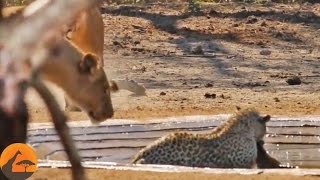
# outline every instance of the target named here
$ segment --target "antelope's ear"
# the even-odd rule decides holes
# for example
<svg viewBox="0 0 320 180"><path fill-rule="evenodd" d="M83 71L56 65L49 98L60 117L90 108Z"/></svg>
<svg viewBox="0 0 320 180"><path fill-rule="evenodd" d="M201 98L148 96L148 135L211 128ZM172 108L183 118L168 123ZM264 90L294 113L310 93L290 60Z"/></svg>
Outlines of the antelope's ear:
<svg viewBox="0 0 320 180"><path fill-rule="evenodd" d="M97 56L93 54L88 54L84 55L80 62L79 67L80 72L83 73L87 73L94 74L98 69L100 58Z"/></svg>
<svg viewBox="0 0 320 180"><path fill-rule="evenodd" d="M119 91L119 89L118 85L115 81L111 80L112 81L109 81L110 90L111 92L115 92Z"/></svg>
<svg viewBox="0 0 320 180"><path fill-rule="evenodd" d="M268 122L271 118L271 116L269 115L267 115L262 118L262 119L264 122Z"/></svg>

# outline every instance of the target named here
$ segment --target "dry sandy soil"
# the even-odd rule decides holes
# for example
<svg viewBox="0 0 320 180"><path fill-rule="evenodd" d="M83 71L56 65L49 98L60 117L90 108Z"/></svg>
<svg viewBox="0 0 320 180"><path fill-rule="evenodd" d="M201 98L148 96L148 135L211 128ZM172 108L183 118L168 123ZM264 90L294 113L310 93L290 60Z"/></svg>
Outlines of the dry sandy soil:
<svg viewBox="0 0 320 180"><path fill-rule="evenodd" d="M314 180L319 179L319 177L313 176L300 176L284 175L270 174L248 175L238 175L232 174L228 175L222 174L217 174L195 173L172 173L169 175L166 173L142 172L124 170L120 171L111 170L107 170L99 169L101 170L92 169L88 169L87 172L89 178L93 180L129 180L127 179L134 180L159 180L157 179L166 180L200 180L198 179L205 180L224 180L228 179L237 180L252 180L256 179L271 180L277 179L286 180ZM49 171L46 169L40 169L29 179L40 180L60 180L71 179L69 174L70 174L69 170L63 169L50 169ZM49 178L43 178L45 177L51 177Z"/></svg>
<svg viewBox="0 0 320 180"><path fill-rule="evenodd" d="M320 81L320 48L320 5L272 5L268 6L256 5L226 4L204 5L203 12L196 14L191 14L186 11L186 6L179 4L169 5L121 6L106 6L102 9L105 23L105 68L110 77L116 79L128 78L137 81L147 88L147 96L133 96L128 92L121 92L113 95L113 101L116 109L115 118L131 118L144 121L157 117L204 114L231 113L235 111L235 106L247 107L251 106L256 107L259 111L273 115L309 115L320 114ZM90 170L88 176L110 179L155 179L154 175L146 172L144 177L139 177L129 173L117 173L100 170L96 171ZM39 108L30 108L33 122L41 122L49 120L45 109ZM45 177L42 175L59 174L58 178L67 177L67 170L47 170L42 169L35 174L34 178ZM81 112L68 112L71 120L87 120L87 116ZM287 80L296 75L302 82L297 85L289 85ZM273 175L249 176L248 178L274 179ZM161 173L161 179L176 179L179 177L167 176ZM186 174L184 179L193 179L196 177ZM196 178L208 179L205 175L200 175ZM233 179L248 179L241 176ZM287 176L280 179L295 179ZM215 179L224 178L216 175Z"/></svg>
<svg viewBox="0 0 320 180"><path fill-rule="evenodd" d="M116 79L128 78L137 81L147 88L147 96L136 97L125 91L113 95L113 101L116 108L115 118L132 118L141 120L157 117L202 114L233 113L236 106L252 106L264 113L283 115L303 115L320 114L320 84L318 80L320 76L320 53L319 49L320 5L304 5L299 9L299 5L272 5L268 6L256 5L226 4L204 5L203 12L196 14L191 14L186 11L186 5L177 4L165 5L121 6L106 6L102 9L105 25L105 68L110 77ZM30 108L34 115L33 122L48 121L46 113L42 108ZM68 114L72 120L84 120L89 118L83 113L73 112ZM301 85L289 85L286 81L295 75L301 79Z"/></svg>

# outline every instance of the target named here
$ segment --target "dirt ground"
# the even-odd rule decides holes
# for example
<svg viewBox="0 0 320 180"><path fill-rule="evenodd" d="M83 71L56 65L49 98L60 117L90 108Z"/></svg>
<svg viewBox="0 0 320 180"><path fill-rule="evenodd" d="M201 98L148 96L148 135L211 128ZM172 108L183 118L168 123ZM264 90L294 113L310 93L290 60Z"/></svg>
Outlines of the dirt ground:
<svg viewBox="0 0 320 180"><path fill-rule="evenodd" d="M163 5L153 4L142 6L106 6L102 9L105 26L105 68L110 79L131 79L145 86L147 90L147 96L134 96L125 91L113 94L112 98L115 108L115 118L127 118L145 121L152 118L171 116L233 113L236 106L245 107L254 107L263 113L268 113L272 115L320 115L320 81L320 48L320 4L311 5L307 4L301 6L280 4L274 5L208 4L202 7L203 12L196 14L186 13L186 5L178 4ZM143 173L138 176L131 176L129 172L125 173L109 172L101 170L89 170L89 176L93 179L97 177L108 179L155 179L153 173ZM32 178L37 179L44 179L60 174L57 178L68 177L68 170L41 169ZM43 108L30 108L32 115L32 122L43 122L49 120L47 113ZM89 118L82 112L67 112L71 120L86 120ZM238 176L232 179L274 179L273 175L252 176L248 177ZM184 179L208 179L208 176L184 174ZM170 176L162 174L160 179L181 179L182 175ZM290 176L282 176L281 179L295 179ZM225 176L215 176L215 179L225 179ZM288 85L293 82L298 85ZM298 80L292 77L298 76Z"/></svg>
<svg viewBox="0 0 320 180"><path fill-rule="evenodd" d="M171 5L157 4L138 6L106 6L102 9L105 26L105 68L110 78L117 79L127 78L138 82L147 88L147 96L134 97L128 92L121 92L113 95L113 101L115 108L115 118L132 118L142 120L158 117L204 114L233 113L236 106L247 107L252 106L264 113L280 115L307 115L320 114L320 84L318 80L320 76L320 53L319 49L320 5L285 5L281 4L271 5L211 4L203 5L201 13L191 14L186 11L186 4L169 4ZM47 114L42 108L31 109L33 122L48 121ZM69 112L71 120L84 120L88 119L84 113L78 112ZM301 79L301 84L295 85L288 85L287 80L295 76Z"/></svg>
<svg viewBox="0 0 320 180"><path fill-rule="evenodd" d="M114 170L96 169L90 169L86 171L89 179L96 180L104 180L108 179L117 180L128 180L130 177L130 180L154 180L158 179L173 180L183 179L184 180L196 180L200 179L205 180L223 180L227 179L238 180L252 180L256 179L263 180L279 179L284 180L315 180L320 178L316 176L302 176L284 175L280 175L268 173L269 174L249 175L245 175L227 174L229 175L219 174L195 173L194 172L190 173L180 173L178 172L169 174L164 172L159 173L155 172L144 172L125 170L118 171ZM67 180L71 179L69 175L70 174L69 170L65 169L40 169L32 176L31 176L30 180L48 180L46 179L55 180ZM49 178L43 178L45 177L51 177Z"/></svg>

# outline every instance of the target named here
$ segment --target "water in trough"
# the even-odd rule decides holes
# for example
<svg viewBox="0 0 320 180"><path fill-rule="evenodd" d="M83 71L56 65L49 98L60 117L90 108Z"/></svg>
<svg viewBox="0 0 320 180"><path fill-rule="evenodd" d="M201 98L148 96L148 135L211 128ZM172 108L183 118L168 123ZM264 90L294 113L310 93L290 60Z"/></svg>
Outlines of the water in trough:
<svg viewBox="0 0 320 180"><path fill-rule="evenodd" d="M173 118L149 121L148 123L142 123L137 121L125 120L115 120L107 121L99 125L92 125L87 122L74 122L70 124L73 137L76 142L80 154L85 161L104 162L114 162L124 164L128 163L131 159L139 150L159 137L163 135L180 129L197 133L205 133L210 131L226 119L229 115L215 115L213 116L196 116ZM284 165L298 166L300 168L320 168L320 117L275 117L268 123L267 134L265 137L265 147L270 155L278 160ZM48 160L67 160L59 139L51 125L45 124L32 124L28 132L29 136L28 141L37 151L39 159Z"/></svg>

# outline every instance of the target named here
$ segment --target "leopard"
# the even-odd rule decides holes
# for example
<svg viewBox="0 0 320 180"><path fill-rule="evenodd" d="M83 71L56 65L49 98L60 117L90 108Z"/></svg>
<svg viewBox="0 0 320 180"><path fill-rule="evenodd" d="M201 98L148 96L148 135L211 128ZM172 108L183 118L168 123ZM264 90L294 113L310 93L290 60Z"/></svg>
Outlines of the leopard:
<svg viewBox="0 0 320 180"><path fill-rule="evenodd" d="M256 162L258 151L257 143L262 141L266 133L266 123L270 120L271 116L269 115L261 116L258 111L253 108L247 108L238 111L227 120L209 133L203 134L198 134L181 131L170 133L160 138L139 151L137 155L133 159L130 163L137 164L149 164L172 165L195 167L224 168L252 168L257 166Z"/></svg>

